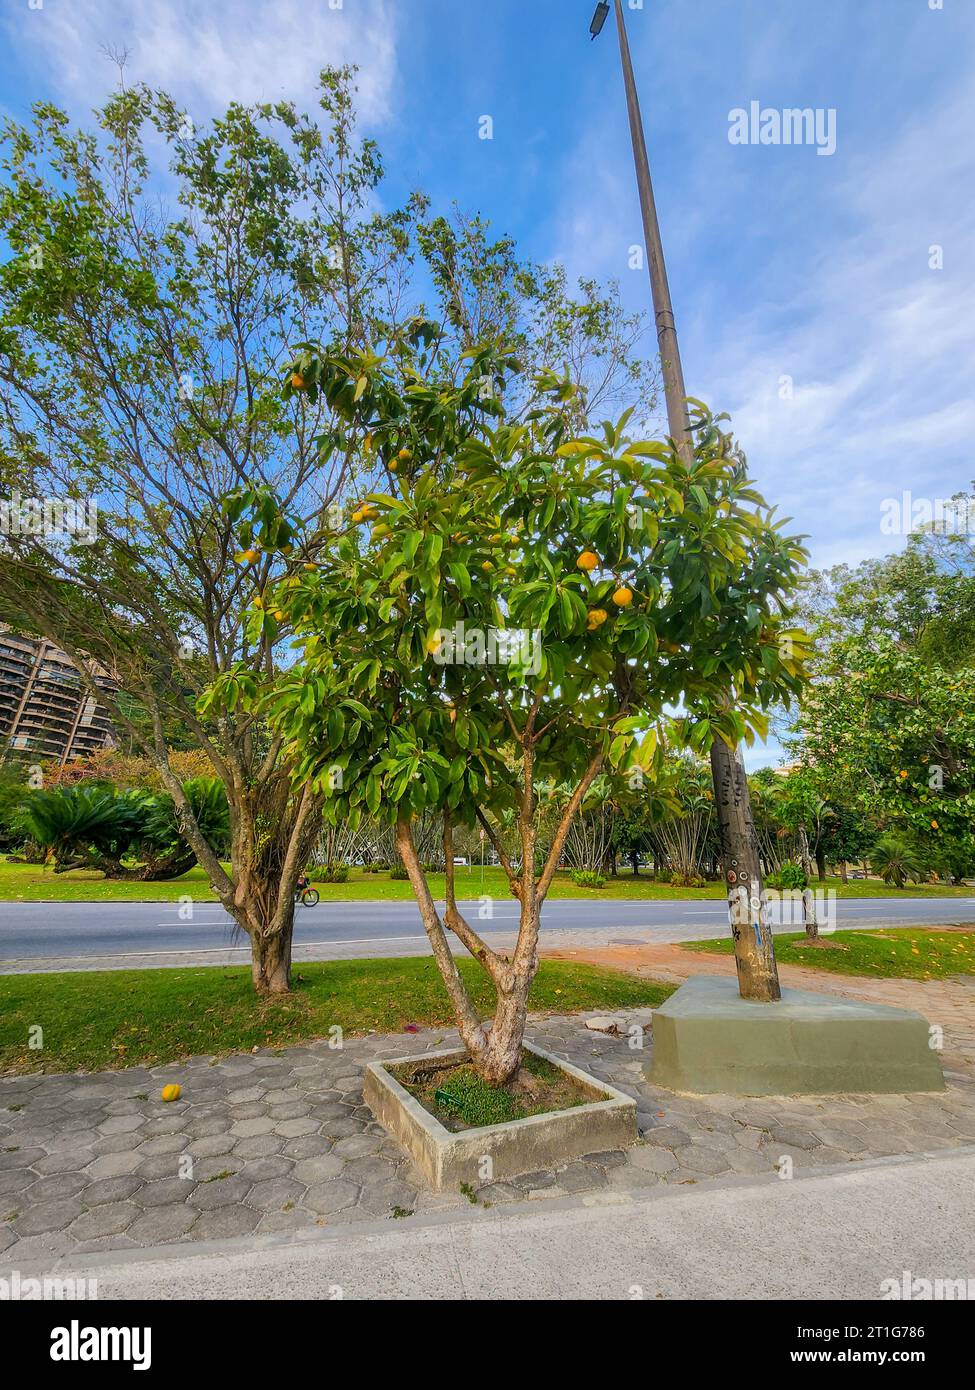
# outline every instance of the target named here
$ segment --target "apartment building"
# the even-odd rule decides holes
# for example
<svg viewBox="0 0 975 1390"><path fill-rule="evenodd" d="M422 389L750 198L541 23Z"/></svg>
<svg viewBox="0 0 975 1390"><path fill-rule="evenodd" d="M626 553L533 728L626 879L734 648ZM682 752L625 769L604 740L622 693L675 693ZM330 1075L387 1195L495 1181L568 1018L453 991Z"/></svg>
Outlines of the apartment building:
<svg viewBox="0 0 975 1390"><path fill-rule="evenodd" d="M115 740L110 717L104 705L89 693L72 661L60 648L45 639L26 637L0 628L0 742L6 742L12 750L21 750L42 759L56 759L62 763L114 746ZM96 686L111 693L118 688L108 672L93 663L90 667Z"/></svg>

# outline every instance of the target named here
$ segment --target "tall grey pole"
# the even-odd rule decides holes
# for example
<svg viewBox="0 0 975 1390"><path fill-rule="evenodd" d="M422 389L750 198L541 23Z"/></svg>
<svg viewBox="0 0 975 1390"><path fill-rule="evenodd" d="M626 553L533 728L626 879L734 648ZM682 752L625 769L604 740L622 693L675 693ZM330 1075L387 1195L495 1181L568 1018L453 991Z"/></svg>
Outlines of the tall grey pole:
<svg viewBox="0 0 975 1390"><path fill-rule="evenodd" d="M634 75L621 0L615 0L617 28L637 182L640 199L647 257L670 433L682 456L689 462L692 452L686 404L686 394L674 316L652 183L644 129Z"/></svg>
<svg viewBox="0 0 975 1390"><path fill-rule="evenodd" d="M746 773L739 753L715 737L710 756L720 835L722 869L728 894L729 918L734 941L740 992L744 998L769 1002L780 999L780 989L763 885L759 847L752 818ZM615 0L617 30L642 218L670 434L682 458L689 463L694 451L689 429L684 380L676 328L652 184L646 142L621 0Z"/></svg>

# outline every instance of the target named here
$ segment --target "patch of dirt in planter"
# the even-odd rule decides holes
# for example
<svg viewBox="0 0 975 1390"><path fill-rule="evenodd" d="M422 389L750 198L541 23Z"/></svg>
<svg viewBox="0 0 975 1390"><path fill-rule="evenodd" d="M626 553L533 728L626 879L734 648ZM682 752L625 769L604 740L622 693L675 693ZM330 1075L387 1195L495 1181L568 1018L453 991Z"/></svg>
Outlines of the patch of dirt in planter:
<svg viewBox="0 0 975 1390"><path fill-rule="evenodd" d="M421 1064L396 1069L393 1073L400 1084L449 1130L453 1132L525 1118L529 1116L572 1108L591 1102L595 1098L562 1069L544 1059L525 1051L520 1069L512 1081L503 1086L492 1086L481 1079L469 1063L457 1062L426 1068Z"/></svg>

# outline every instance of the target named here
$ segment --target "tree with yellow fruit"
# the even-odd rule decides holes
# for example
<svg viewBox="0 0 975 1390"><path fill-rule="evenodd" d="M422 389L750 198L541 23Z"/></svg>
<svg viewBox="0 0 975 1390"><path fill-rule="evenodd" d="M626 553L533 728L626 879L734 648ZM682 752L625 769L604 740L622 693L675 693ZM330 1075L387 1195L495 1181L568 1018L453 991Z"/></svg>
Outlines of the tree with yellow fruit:
<svg viewBox="0 0 975 1390"><path fill-rule="evenodd" d="M774 523L748 483L742 460L714 419L702 410L696 415L694 461L686 466L669 441L633 439L625 417L591 438L576 433L571 385L548 371L533 386L544 403L527 419L508 419L498 400L484 405L483 380L501 381L520 370L516 357L497 346L473 350L459 384L424 377L414 343L400 341L389 361L367 357L371 420L408 421L419 452L440 464L366 500L389 525L388 535L352 528L296 588L280 588L273 596L297 637L298 657L265 702L269 716L289 745L302 751L296 772L335 821L367 814L389 820L472 1065L491 1084L506 1083L518 1070L531 985L537 970L542 910L575 817L601 772L654 778L670 707L684 706L683 736L693 746L765 732L767 708L803 683L797 635L786 657L784 607L798 577L803 551ZM477 826L491 839L519 909L518 940L511 955L498 954L463 915L456 899L452 871L454 830ZM431 810L444 816L445 911L438 911L414 841L413 818ZM456 970L450 936L484 966L498 1001L488 1027ZM543 852L535 814L542 782L568 789ZM321 351L315 366L319 381L348 380L356 364ZM519 854L509 859L498 827L514 822Z"/></svg>

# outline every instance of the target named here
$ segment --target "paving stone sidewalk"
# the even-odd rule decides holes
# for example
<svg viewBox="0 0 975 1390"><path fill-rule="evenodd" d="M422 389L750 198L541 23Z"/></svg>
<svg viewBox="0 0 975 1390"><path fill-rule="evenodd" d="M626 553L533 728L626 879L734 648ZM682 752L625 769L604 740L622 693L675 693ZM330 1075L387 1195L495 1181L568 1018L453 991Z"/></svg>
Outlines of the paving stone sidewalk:
<svg viewBox="0 0 975 1390"><path fill-rule="evenodd" d="M362 1072L370 1060L454 1044L455 1032L349 1039L340 1051L326 1043L111 1073L0 1078L0 1259L6 1265L96 1251L241 1236L379 1219L466 1205L462 1193L428 1193L405 1154L362 1104ZM479 1202L512 1203L598 1189L632 1189L661 1183L696 1184L724 1174L773 1174L786 1155L797 1168L975 1145L975 1076L951 1072L946 1092L885 1097L762 1098L676 1096L647 1084L641 1070L650 1057L650 1034L642 1050L632 1050L628 1040L586 1030L587 1015L533 1019L529 1038L636 1097L642 1142L624 1152L596 1153L560 1167L481 1188ZM181 1100L165 1105L159 1092L168 1080L183 1085ZM620 1014L628 1025L649 1023L649 1009Z"/></svg>

